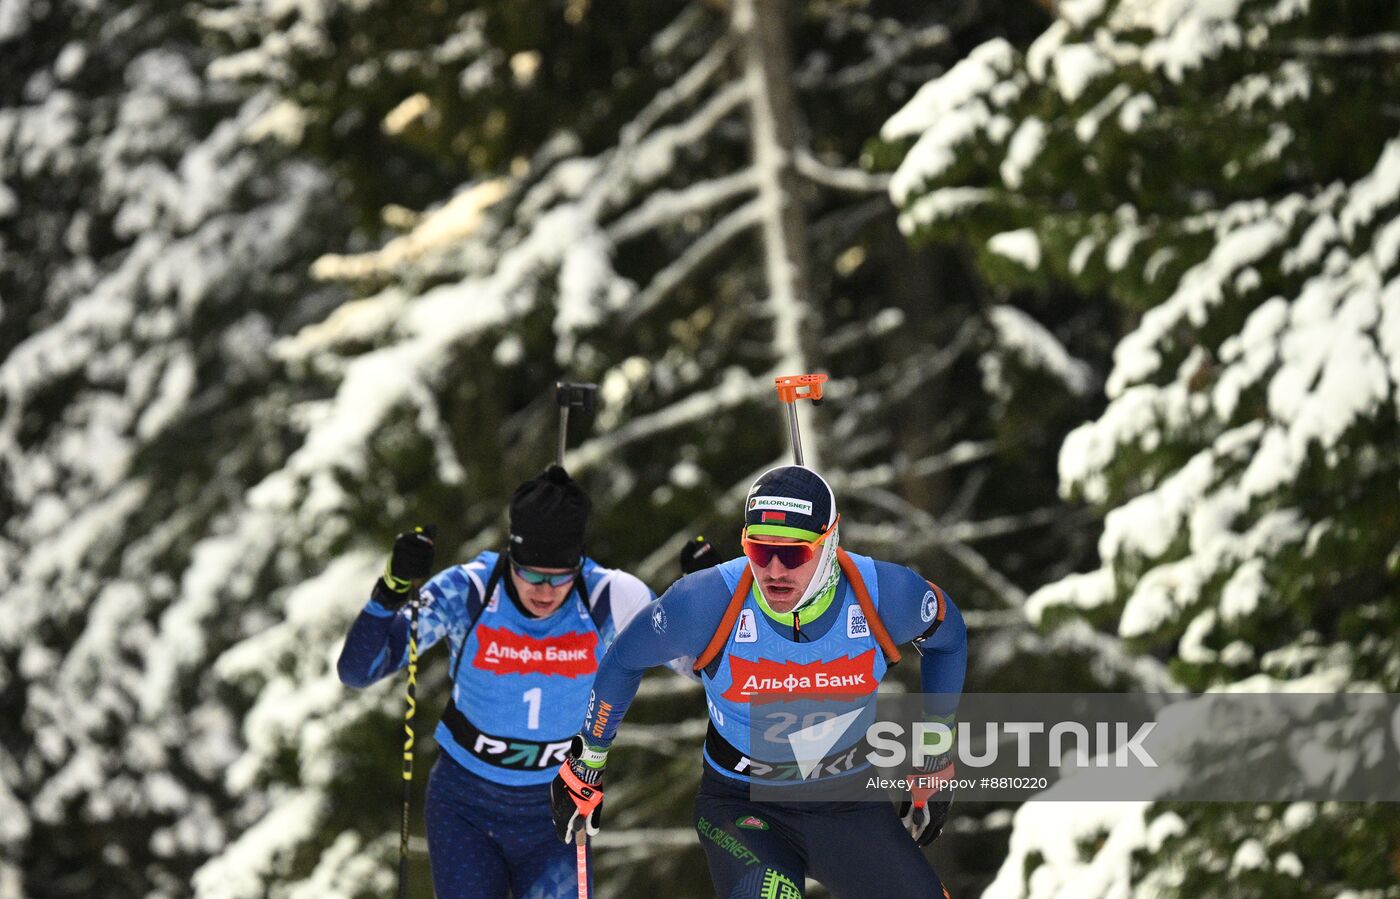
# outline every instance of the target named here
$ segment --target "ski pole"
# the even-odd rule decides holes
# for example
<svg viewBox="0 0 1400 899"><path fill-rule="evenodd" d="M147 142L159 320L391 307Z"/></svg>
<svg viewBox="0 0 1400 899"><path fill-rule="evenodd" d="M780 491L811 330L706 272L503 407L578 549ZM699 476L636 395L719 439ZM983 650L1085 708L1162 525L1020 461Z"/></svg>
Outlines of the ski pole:
<svg viewBox="0 0 1400 899"><path fill-rule="evenodd" d="M562 468L567 442L567 427L570 408L576 408L584 412L590 412L594 409L597 389L596 384L586 383L556 382L556 401L559 406L559 435L556 462Z"/></svg>
<svg viewBox="0 0 1400 899"><path fill-rule="evenodd" d="M775 385L780 401L786 405L789 428L795 464L800 466L804 464L796 405L799 400L808 399L816 405L821 403L824 383L829 379L826 374L804 374L791 376L780 376L775 379Z"/></svg>
<svg viewBox="0 0 1400 899"><path fill-rule="evenodd" d="M398 899L407 899L408 879L408 850L410 826L412 784L414 761L416 694L416 685L418 625L418 603L416 597L410 601L410 626L408 646L408 677L406 690L405 735L403 754L403 784L400 853L398 879Z"/></svg>
<svg viewBox="0 0 1400 899"><path fill-rule="evenodd" d="M597 384L587 383L556 382L556 401L559 407L559 435L556 462L562 469L567 443L567 427L570 408L576 408L584 412L591 412L595 407ZM586 825L575 833L578 899L589 899L588 884L587 832Z"/></svg>
<svg viewBox="0 0 1400 899"><path fill-rule="evenodd" d="M586 825L575 834L577 879L578 885L578 899L589 899L588 876L587 843L588 837Z"/></svg>

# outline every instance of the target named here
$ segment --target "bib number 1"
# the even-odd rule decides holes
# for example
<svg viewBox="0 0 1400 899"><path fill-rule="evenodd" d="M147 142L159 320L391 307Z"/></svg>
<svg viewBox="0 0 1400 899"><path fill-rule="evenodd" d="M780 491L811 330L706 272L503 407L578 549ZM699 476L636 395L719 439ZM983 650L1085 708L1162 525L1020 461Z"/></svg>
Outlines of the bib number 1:
<svg viewBox="0 0 1400 899"><path fill-rule="evenodd" d="M524 692L522 700L527 706L527 729L536 731L539 727L542 698L542 688L536 687Z"/></svg>

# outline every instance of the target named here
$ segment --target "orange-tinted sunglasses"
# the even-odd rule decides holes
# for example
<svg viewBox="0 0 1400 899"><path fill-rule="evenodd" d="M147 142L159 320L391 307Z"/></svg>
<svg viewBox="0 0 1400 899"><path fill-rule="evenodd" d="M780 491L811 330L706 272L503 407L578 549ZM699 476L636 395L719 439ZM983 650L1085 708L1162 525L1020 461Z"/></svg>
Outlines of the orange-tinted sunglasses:
<svg viewBox="0 0 1400 899"><path fill-rule="evenodd" d="M820 546L834 530L840 518L839 513L837 518L823 533L813 540L794 543L777 543L766 540L762 537L749 537L746 528L740 542L746 556L757 568L767 567L775 556L784 568L795 569L805 564L815 557Z"/></svg>

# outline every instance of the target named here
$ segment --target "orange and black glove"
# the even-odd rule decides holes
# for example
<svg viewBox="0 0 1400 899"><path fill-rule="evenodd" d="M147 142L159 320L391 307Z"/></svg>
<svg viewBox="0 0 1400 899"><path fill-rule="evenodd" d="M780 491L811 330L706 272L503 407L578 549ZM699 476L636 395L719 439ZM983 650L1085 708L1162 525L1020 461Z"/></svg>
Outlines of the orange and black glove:
<svg viewBox="0 0 1400 899"><path fill-rule="evenodd" d="M601 808L604 796L601 786L602 771L607 751L588 748L581 736L576 735L566 757L550 787L551 812L557 836L565 843L573 842L575 832L585 830L591 836L599 833L601 821Z"/></svg>
<svg viewBox="0 0 1400 899"><path fill-rule="evenodd" d="M899 804L898 813L905 828L920 847L928 846L938 837L948 817L953 800L954 791L951 783L955 770L951 753L947 753L928 760L925 765L906 776L905 781L909 789L909 796Z"/></svg>

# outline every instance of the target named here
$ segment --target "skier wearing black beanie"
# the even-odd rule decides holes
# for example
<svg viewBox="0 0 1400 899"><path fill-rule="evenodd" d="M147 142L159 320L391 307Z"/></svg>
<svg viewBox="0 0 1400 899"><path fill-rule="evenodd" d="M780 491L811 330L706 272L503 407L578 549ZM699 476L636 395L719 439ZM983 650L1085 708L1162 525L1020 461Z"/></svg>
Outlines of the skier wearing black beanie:
<svg viewBox="0 0 1400 899"><path fill-rule="evenodd" d="M503 899L508 894L545 898L577 895L575 851L556 840L550 814L549 783L583 717L599 660L618 633L654 599L654 594L633 574L600 566L584 554L591 499L561 466L554 465L518 486L508 503L509 535L503 552L483 552L470 562L440 571L415 594L412 583L431 574L435 530L423 527L400 535L370 600L352 626L338 665L342 681L360 688L402 669L407 662L408 599L418 599L421 652L444 639L449 643L452 693L435 735L442 752L430 775L425 815L435 894L441 899Z"/></svg>
<svg viewBox="0 0 1400 899"><path fill-rule="evenodd" d="M591 510L591 500L562 467L552 465L540 475L519 485L512 495L509 508L510 528L510 557L520 565L570 568L576 565L582 555L585 532Z"/></svg>

